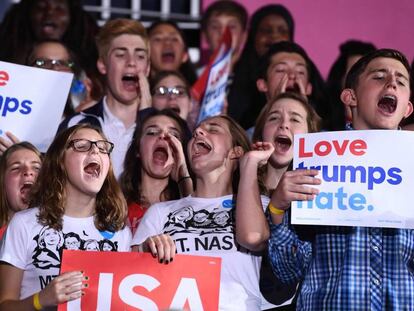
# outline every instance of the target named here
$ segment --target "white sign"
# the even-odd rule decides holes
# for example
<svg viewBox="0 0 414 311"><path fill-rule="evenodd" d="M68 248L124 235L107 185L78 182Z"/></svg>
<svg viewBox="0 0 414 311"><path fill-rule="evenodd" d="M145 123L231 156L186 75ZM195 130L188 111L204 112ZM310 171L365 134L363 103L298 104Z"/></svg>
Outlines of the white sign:
<svg viewBox="0 0 414 311"><path fill-rule="evenodd" d="M315 167L319 170L318 178L322 179L322 184L318 187L320 192L313 201L300 201L292 203L292 223L297 224L326 225L375 227L406 228L414 228L414 207L412 201L412 196L414 189L414 132L408 131L376 130L329 132L295 135L294 144L294 169Z"/></svg>
<svg viewBox="0 0 414 311"><path fill-rule="evenodd" d="M226 95L226 90L228 83L228 78L230 71L232 52L231 44L232 42L231 32L227 27L222 37L220 46L211 59L206 69L206 73L204 73L193 87L193 93L197 94L204 93L202 101L197 123L199 123L208 117L221 114L225 105ZM208 72L208 78L205 76Z"/></svg>
<svg viewBox="0 0 414 311"><path fill-rule="evenodd" d="M73 78L73 74L13 64L4 62L0 62L0 136L5 137L5 132L8 131L12 133L22 141L28 141L35 145L40 151L45 152L55 135L61 119Z"/></svg>

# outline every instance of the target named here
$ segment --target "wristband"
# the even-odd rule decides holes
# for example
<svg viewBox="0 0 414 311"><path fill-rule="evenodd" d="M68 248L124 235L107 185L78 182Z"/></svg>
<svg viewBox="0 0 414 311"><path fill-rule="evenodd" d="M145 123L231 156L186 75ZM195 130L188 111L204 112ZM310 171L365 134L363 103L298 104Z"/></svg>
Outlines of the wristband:
<svg viewBox="0 0 414 311"><path fill-rule="evenodd" d="M180 178L177 183L179 184L180 183L186 179L190 178L191 180L191 177L189 176L184 176Z"/></svg>
<svg viewBox="0 0 414 311"><path fill-rule="evenodd" d="M268 208L269 210L272 214L277 215L279 216L284 214L286 212L283 210L279 209L276 207L270 202L269 203Z"/></svg>
<svg viewBox="0 0 414 311"><path fill-rule="evenodd" d="M40 305L39 296L39 292L38 292L33 295L33 306L35 310L42 310L43 308L41 304Z"/></svg>

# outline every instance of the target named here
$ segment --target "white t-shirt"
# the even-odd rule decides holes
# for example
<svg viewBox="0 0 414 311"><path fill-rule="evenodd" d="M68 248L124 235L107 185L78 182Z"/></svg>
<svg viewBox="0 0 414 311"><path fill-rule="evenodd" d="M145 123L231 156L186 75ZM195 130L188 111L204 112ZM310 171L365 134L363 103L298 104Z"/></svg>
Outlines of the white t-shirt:
<svg viewBox="0 0 414 311"><path fill-rule="evenodd" d="M189 196L179 200L163 202L152 205L143 217L133 238L132 245L142 244L148 237L163 233L169 233L174 240L179 254L186 254L222 257L219 306L219 310L246 310L251 311L260 310L261 298L259 287L259 271L261 258L241 248L236 242L235 235L234 220L235 207L231 194L217 198L197 198ZM262 203L267 206L268 198L262 197Z"/></svg>
<svg viewBox="0 0 414 311"><path fill-rule="evenodd" d="M39 224L37 220L38 208L32 208L16 213L9 224L1 245L0 252L0 260L8 263L24 271L20 295L21 300L41 290L55 277L59 274L62 249L102 250L111 251L130 251L131 233L128 227L114 233L106 231L101 232L94 226L94 217L80 218L74 218L63 215L63 227L62 231L57 231L51 228Z"/></svg>

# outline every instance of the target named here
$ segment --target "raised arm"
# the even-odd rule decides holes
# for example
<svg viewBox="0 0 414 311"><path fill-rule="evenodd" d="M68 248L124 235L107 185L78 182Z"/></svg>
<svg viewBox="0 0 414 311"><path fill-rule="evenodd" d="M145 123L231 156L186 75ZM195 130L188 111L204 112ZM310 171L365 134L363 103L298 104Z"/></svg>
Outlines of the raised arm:
<svg viewBox="0 0 414 311"><path fill-rule="evenodd" d="M167 138L172 150L174 163L172 164L172 168L171 175L172 179L177 182L179 189L181 198L190 195L194 191L193 187L193 183L189 173L183 148L181 143L178 138L172 135L168 134Z"/></svg>
<svg viewBox="0 0 414 311"><path fill-rule="evenodd" d="M238 243L244 247L253 251L259 251L265 249L267 241L269 237L269 227L264 213L259 191L258 176L258 170L259 166L265 164L274 150L273 144L266 142L258 142L253 145L253 150L245 154L240 161L240 178L237 198L236 215L236 236Z"/></svg>

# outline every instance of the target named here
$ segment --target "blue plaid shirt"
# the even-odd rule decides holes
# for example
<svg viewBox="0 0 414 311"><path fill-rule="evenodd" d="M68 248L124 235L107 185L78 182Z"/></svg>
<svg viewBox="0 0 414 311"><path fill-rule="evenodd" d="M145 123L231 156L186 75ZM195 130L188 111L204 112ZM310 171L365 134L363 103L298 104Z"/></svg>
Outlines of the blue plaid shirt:
<svg viewBox="0 0 414 311"><path fill-rule="evenodd" d="M331 311L340 310L414 310L414 230L404 229L389 229L358 227L334 227L308 226L309 235L303 234L299 237L300 225L297 233L289 223L289 213L286 213L283 222L278 225L270 224L271 236L269 242L269 255L273 270L276 275L282 282L289 283L302 282L297 302L297 310L327 310ZM304 240L310 237L309 241Z"/></svg>

